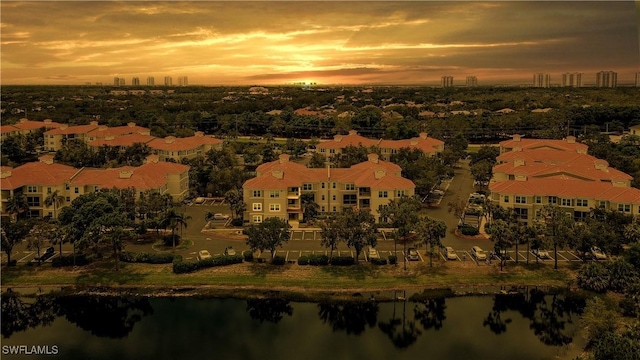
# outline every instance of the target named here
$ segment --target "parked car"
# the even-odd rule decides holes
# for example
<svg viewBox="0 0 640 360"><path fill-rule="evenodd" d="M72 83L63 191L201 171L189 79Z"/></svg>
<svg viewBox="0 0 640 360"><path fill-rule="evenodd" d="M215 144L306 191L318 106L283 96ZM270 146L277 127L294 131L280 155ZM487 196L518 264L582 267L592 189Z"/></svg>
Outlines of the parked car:
<svg viewBox="0 0 640 360"><path fill-rule="evenodd" d="M214 220L227 220L229 219L229 215L219 213L215 213L213 217Z"/></svg>
<svg viewBox="0 0 640 360"><path fill-rule="evenodd" d="M442 196L444 195L444 191L436 189L437 190L433 190L429 193L436 196Z"/></svg>
<svg viewBox="0 0 640 360"><path fill-rule="evenodd" d="M473 246L471 249L471 256L475 257L477 261L478 260L485 260L487 259L487 255L484 250L483 250L478 246Z"/></svg>
<svg viewBox="0 0 640 360"><path fill-rule="evenodd" d="M494 253L494 254L498 259L503 260L509 260L510 258L510 257L506 249L501 249L501 250Z"/></svg>
<svg viewBox="0 0 640 360"><path fill-rule="evenodd" d="M50 258L55 254L55 250L54 247L48 247L45 251L40 257L36 257L35 260L43 262Z"/></svg>
<svg viewBox="0 0 640 360"><path fill-rule="evenodd" d="M206 250L200 250L197 257L198 260L202 260L211 259L212 257L210 253Z"/></svg>
<svg viewBox="0 0 640 360"><path fill-rule="evenodd" d="M224 251L224 255L231 256L237 255L235 249L231 246L227 246Z"/></svg>
<svg viewBox="0 0 640 360"><path fill-rule="evenodd" d="M413 248L409 248L407 252L407 260L412 261L417 261L420 259L418 253L417 249Z"/></svg>
<svg viewBox="0 0 640 360"><path fill-rule="evenodd" d="M368 252L368 257L371 259L376 258L374 259L379 259L380 257L378 252L375 248L371 247L369 247Z"/></svg>
<svg viewBox="0 0 640 360"><path fill-rule="evenodd" d="M595 260L606 260L607 258L606 254L599 248L599 247L595 246L590 249L591 250L590 252L592 256Z"/></svg>
<svg viewBox="0 0 640 360"><path fill-rule="evenodd" d="M466 209L465 210L465 214L470 215L478 215L482 213L483 208L482 206L478 204L473 203L469 205L468 205Z"/></svg>
<svg viewBox="0 0 640 360"><path fill-rule="evenodd" d="M544 249L533 249L533 251L532 251L535 256L541 259L549 259L550 257L550 255L548 251Z"/></svg>
<svg viewBox="0 0 640 360"><path fill-rule="evenodd" d="M452 247L445 247L444 254L446 259L449 260L457 260L458 258L458 256L455 251Z"/></svg>
<svg viewBox="0 0 640 360"><path fill-rule="evenodd" d="M197 197L194 202L196 204L203 204L205 201L206 200L202 197Z"/></svg>

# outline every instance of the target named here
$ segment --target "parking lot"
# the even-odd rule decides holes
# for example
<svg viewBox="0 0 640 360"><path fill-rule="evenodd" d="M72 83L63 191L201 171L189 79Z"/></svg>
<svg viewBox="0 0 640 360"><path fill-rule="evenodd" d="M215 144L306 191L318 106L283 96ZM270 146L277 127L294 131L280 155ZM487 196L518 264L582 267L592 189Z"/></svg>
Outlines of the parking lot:
<svg viewBox="0 0 640 360"><path fill-rule="evenodd" d="M532 251L520 250L520 248L516 254L515 250L506 251L509 257L507 262L515 262L516 256L517 256L519 262L527 262L527 252L529 257L529 262L537 262L547 264L554 264L555 260L553 251L549 251L549 257L542 259L536 257ZM470 249L465 249L463 250L456 250L457 257L457 261L472 261L479 265L483 264L498 263L499 259L495 256L490 261L487 253L487 260L478 261L476 258L471 255ZM584 261L574 251L566 250L559 250L557 253L558 261L559 263L577 262ZM446 260L443 253L440 253L441 259Z"/></svg>

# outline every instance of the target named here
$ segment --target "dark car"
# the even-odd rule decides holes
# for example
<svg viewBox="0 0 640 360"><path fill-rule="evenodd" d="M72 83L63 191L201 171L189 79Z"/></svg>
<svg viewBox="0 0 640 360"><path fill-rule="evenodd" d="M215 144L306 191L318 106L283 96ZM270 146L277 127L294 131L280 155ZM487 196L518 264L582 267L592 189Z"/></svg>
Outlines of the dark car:
<svg viewBox="0 0 640 360"><path fill-rule="evenodd" d="M35 260L43 262L50 258L55 254L55 250L54 247L48 247L45 251L40 257L36 257Z"/></svg>

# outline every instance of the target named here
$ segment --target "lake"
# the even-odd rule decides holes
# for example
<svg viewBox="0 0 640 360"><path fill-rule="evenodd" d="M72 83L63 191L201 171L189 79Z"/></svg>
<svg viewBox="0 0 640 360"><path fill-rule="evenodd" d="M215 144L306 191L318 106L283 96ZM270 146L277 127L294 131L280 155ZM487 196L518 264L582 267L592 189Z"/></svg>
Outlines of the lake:
<svg viewBox="0 0 640 360"><path fill-rule="evenodd" d="M43 296L27 298L5 293L2 298L2 359L22 358L26 356L7 355L10 346L20 345L56 347L57 355L42 355L37 358L90 359L337 359L517 359L521 360L552 358L562 346L572 342L586 300L579 295L566 292L550 294L532 288L515 294L445 297L441 293L429 291L413 294L397 292L404 300L377 302L366 295L347 301L312 303L292 302L274 297L261 299L177 298L146 298L90 296Z"/></svg>

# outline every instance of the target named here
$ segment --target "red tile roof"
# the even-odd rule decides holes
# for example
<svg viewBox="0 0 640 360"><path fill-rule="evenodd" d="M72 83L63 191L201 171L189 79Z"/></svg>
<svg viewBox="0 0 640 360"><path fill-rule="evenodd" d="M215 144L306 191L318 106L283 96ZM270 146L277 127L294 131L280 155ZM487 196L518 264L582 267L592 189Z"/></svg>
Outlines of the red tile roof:
<svg viewBox="0 0 640 360"><path fill-rule="evenodd" d="M518 147L525 149L538 149L543 148L567 151L576 151L587 152L588 146L584 144L576 142L574 137L570 137L567 139L562 140L550 139L532 139L520 138L520 141L516 135L515 139L503 141L499 143L501 148L514 149Z"/></svg>
<svg viewBox="0 0 640 360"><path fill-rule="evenodd" d="M633 179L630 175L613 168L597 169L595 163L584 163L576 162L572 163L552 164L525 161L525 165L516 166L514 162L505 163L494 166L493 173L503 173L513 175L526 175L530 177L545 177L563 174L569 177L577 178L595 181L607 180L612 181L630 181Z"/></svg>
<svg viewBox="0 0 640 360"><path fill-rule="evenodd" d="M204 136L195 136L183 138L168 137L161 139L157 138L149 142L148 145L152 148L157 150L174 151L178 151L194 149L203 145L209 145L214 146L222 143L224 141L212 137L202 135Z"/></svg>
<svg viewBox="0 0 640 360"><path fill-rule="evenodd" d="M438 147L444 146L444 142L440 141L440 140L428 137L426 133L421 133L419 137L409 139L399 140L370 139L357 134L358 133L352 130L348 135L336 135L333 140L321 142L315 147L320 148L324 148L331 149L344 148L348 146L362 146L366 147L377 146L381 148L391 149L410 148L415 148L427 153L436 152Z"/></svg>
<svg viewBox="0 0 640 360"><path fill-rule="evenodd" d="M524 149L521 151L510 151L500 154L497 158L498 162L510 162L516 159L524 159L532 162L536 161L546 163L554 164L582 162L583 163L593 163L597 158L590 155L569 151L562 151L546 148L540 148L536 149Z"/></svg>
<svg viewBox="0 0 640 360"><path fill-rule="evenodd" d="M8 133L19 132L20 130L20 129L12 125L0 125L0 133L3 134Z"/></svg>
<svg viewBox="0 0 640 360"><path fill-rule="evenodd" d="M93 130L98 128L98 125L93 124L85 125L67 126L64 124L58 128L50 130L45 132L46 135L59 135L82 134L86 134Z"/></svg>
<svg viewBox="0 0 640 360"><path fill-rule="evenodd" d="M131 146L136 143L141 143L145 144L157 138L150 135L134 134L128 134L109 139L101 138L88 143L89 146L98 147L103 145L112 146Z"/></svg>
<svg viewBox="0 0 640 360"><path fill-rule="evenodd" d="M285 189L289 187L298 187L307 182L335 181L345 183L353 183L358 187L369 187L373 189L400 189L415 188L415 184L410 180L403 178L400 174L401 170L398 165L388 162L378 160L375 156L368 161L354 165L348 169L342 168L333 169L319 168L312 169L300 164L288 161L288 156L283 156L280 160L260 165L256 170L259 175L245 182L242 188L257 189Z"/></svg>
<svg viewBox="0 0 640 360"><path fill-rule="evenodd" d="M553 179L532 179L524 181L509 180L490 184L490 190L496 193L509 195L542 196L556 196L562 198L579 198L611 201L617 203L629 203L640 204L640 189L629 187L620 187L614 186L608 183L598 182L588 182L570 179L565 180L557 177Z"/></svg>
<svg viewBox="0 0 640 360"><path fill-rule="evenodd" d="M61 127L63 125L59 123L54 122L49 119L44 121L38 121L28 120L23 118L17 123L13 125L19 129L26 130L34 130L39 129L44 127L48 129Z"/></svg>
<svg viewBox="0 0 640 360"><path fill-rule="evenodd" d="M78 186L95 185L101 188L128 188L132 187L139 191L157 189L167 184L167 176L171 174L180 174L189 170L189 166L175 163L163 162L151 163L147 163L139 167L132 167L128 166L116 168L102 169L85 169L72 180L71 186ZM130 176L121 176L121 173L130 173Z"/></svg>
<svg viewBox="0 0 640 360"><path fill-rule="evenodd" d="M0 180L0 188L3 190L12 190L27 185L38 185L45 186L60 185L67 181L80 170L66 165L55 163L49 164L39 161L24 164L11 170L11 176L4 178Z"/></svg>
<svg viewBox="0 0 640 360"><path fill-rule="evenodd" d="M355 131L350 131L349 135L336 135L333 140L325 141L319 143L315 148L323 148L330 149L345 148L349 146L362 146L366 147L377 146L381 140L370 139L357 134Z"/></svg>
<svg viewBox="0 0 640 360"><path fill-rule="evenodd" d="M96 129L92 130L87 133L88 136L98 138L103 138L109 136L121 136L131 134L143 134L150 135L150 129L138 126L132 123L131 125L112 127L101 126Z"/></svg>

